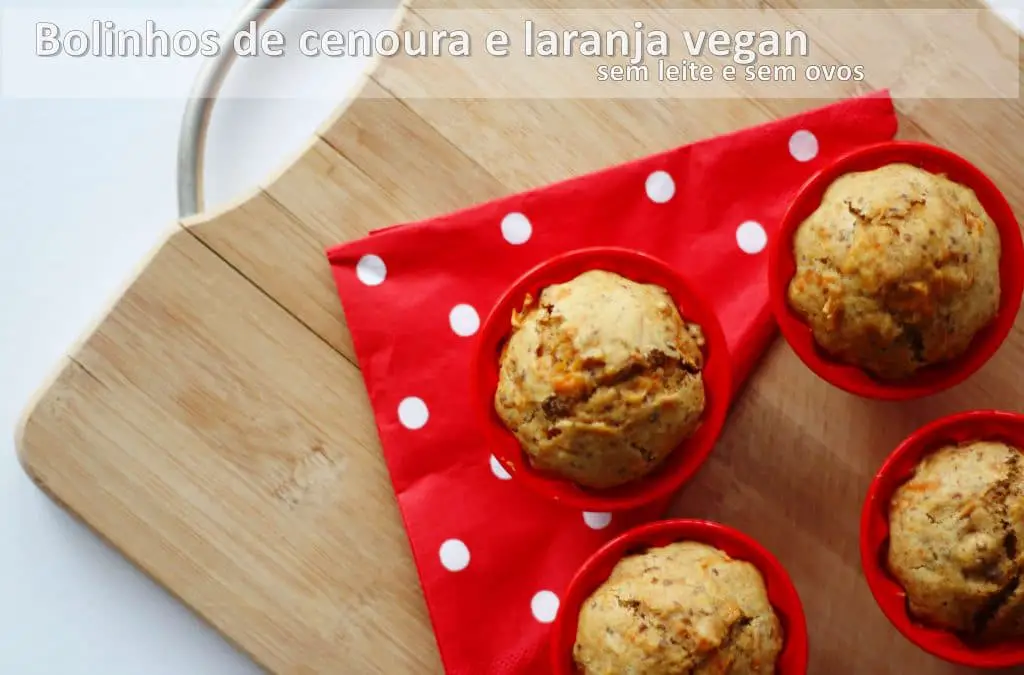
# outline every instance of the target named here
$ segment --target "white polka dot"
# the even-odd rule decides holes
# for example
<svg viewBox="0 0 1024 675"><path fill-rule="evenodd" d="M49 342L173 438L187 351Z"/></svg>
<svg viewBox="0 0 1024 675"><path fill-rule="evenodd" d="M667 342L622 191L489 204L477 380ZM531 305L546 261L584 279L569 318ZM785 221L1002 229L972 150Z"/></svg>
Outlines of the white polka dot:
<svg viewBox="0 0 1024 675"><path fill-rule="evenodd" d="M818 140L812 132L805 130L798 130L789 138L789 151L792 157L798 161L805 162L812 160L818 155L819 149L819 145Z"/></svg>
<svg viewBox="0 0 1024 675"><path fill-rule="evenodd" d="M458 304L449 312L449 319L450 327L456 335L463 337L471 336L476 333L480 325L480 319L478 314L472 306L467 304Z"/></svg>
<svg viewBox="0 0 1024 675"><path fill-rule="evenodd" d="M385 280L387 273L387 269L383 260L377 255L369 254L361 257L356 266L356 274L358 279L367 286L376 286L381 284Z"/></svg>
<svg viewBox="0 0 1024 675"><path fill-rule="evenodd" d="M470 553L468 548L462 540L454 539L449 539L442 544L439 551L440 560L445 569L452 572L458 572L466 569L470 561Z"/></svg>
<svg viewBox="0 0 1024 675"><path fill-rule="evenodd" d="M668 202L674 196L676 188L674 181L670 174L664 171L655 171L646 178L645 189L648 197L654 202L659 204Z"/></svg>
<svg viewBox="0 0 1024 675"><path fill-rule="evenodd" d="M600 512L583 512L583 519L587 526L595 530L600 530L605 528L611 523L612 517L610 513Z"/></svg>
<svg viewBox="0 0 1024 675"><path fill-rule="evenodd" d="M493 474L500 480L510 480L512 477L508 471L498 460L495 456L491 455L490 460L490 467Z"/></svg>
<svg viewBox="0 0 1024 675"><path fill-rule="evenodd" d="M528 241L532 234L532 225L525 215L516 211L505 216L501 222L501 229L504 239L509 243L515 245L520 245Z"/></svg>
<svg viewBox="0 0 1024 675"><path fill-rule="evenodd" d="M552 623L555 619L558 612L560 601L556 594L550 591L545 590L540 592L533 596L531 603L531 610L534 617L537 621L547 624Z"/></svg>
<svg viewBox="0 0 1024 675"><path fill-rule="evenodd" d="M413 430L420 429L427 423L429 416L429 411L424 401L417 397L407 397L401 401L398 407L398 415L400 423L408 429Z"/></svg>
<svg viewBox="0 0 1024 675"><path fill-rule="evenodd" d="M765 247L767 243L767 235L762 225L755 221L745 221L736 229L736 240L739 247L742 251L748 254L756 254L762 251Z"/></svg>

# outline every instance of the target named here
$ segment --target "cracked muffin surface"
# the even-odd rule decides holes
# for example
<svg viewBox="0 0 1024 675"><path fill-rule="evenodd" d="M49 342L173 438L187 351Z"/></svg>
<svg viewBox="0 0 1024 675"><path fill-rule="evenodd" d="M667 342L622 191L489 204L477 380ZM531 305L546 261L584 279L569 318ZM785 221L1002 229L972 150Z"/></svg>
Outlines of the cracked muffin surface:
<svg viewBox="0 0 1024 675"><path fill-rule="evenodd" d="M885 379L901 379L928 365L951 360L965 353L975 334L995 318L1000 300L999 264L1002 246L997 228L971 189L908 164L892 164L870 171L845 174L828 188L819 207L798 227L793 244L796 272L788 287L789 304L808 323L819 346L834 357Z"/></svg>
<svg viewBox="0 0 1024 675"><path fill-rule="evenodd" d="M685 323L669 293L659 286L638 283L611 272L592 269L565 283L545 287L537 298L527 297L521 310L512 316L512 331L502 351L494 406L503 423L514 433L535 468L564 477L584 487L596 489L615 487L643 477L655 470L678 445L698 429L705 405L702 347L705 341L698 325Z"/></svg>
<svg viewBox="0 0 1024 675"><path fill-rule="evenodd" d="M966 637L986 642L1024 635L1024 588L1020 583L1024 544L1024 465L1020 450L1000 442L979 441L940 449L920 462L911 478L894 493L890 506L889 569L906 591L910 614L921 622L954 631Z"/></svg>
<svg viewBox="0 0 1024 675"><path fill-rule="evenodd" d="M773 675L783 644L783 627L769 602L763 578L753 564L733 559L714 547L694 542L679 542L622 559L613 570L607 581L585 601L580 612L573 656L580 675Z"/></svg>

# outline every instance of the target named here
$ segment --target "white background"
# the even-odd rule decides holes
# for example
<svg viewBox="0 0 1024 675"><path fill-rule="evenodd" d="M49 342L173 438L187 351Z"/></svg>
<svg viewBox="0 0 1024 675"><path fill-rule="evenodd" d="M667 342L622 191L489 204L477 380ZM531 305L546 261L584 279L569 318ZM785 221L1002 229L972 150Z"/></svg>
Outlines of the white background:
<svg viewBox="0 0 1024 675"><path fill-rule="evenodd" d="M14 457L13 428L27 400L61 356L117 292L176 218L175 167L177 140L184 99L142 101L0 100L0 304L0 428L7 430L0 437L0 675L230 675L259 673L258 669L130 565L55 507L24 476ZM333 100L224 100L217 105L208 141L206 195L211 208L245 194L294 155L345 96L364 64L354 60L312 61L295 60L286 76L310 78L337 93ZM0 2L0 7L167 7L194 3L143 0L97 1ZM270 89L282 71L257 63L240 63L232 72L226 87L258 81ZM202 8L221 12L225 28L240 4L239 0L204 0ZM344 2L309 3L313 7L344 7ZM1024 0L1002 3L1024 9ZM198 62L181 66L196 71Z"/></svg>

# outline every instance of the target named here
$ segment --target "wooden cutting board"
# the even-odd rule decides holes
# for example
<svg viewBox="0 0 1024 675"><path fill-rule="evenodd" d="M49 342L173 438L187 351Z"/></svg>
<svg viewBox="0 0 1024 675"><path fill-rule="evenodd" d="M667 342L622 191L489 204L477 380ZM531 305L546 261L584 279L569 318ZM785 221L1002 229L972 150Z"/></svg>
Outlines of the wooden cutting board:
<svg viewBox="0 0 1024 675"><path fill-rule="evenodd" d="M419 219L823 104L822 100L732 98L657 100L443 100L426 95L448 77L464 77L474 61L462 61L460 74L447 73L438 61L395 58L381 64L293 164L232 207L177 224L93 330L69 353L24 417L18 436L19 457L33 481L266 669L282 675L438 673L441 665L380 450L371 413L323 249L382 226ZM934 660L902 639L877 610L859 571L857 547L858 515L868 482L889 450L915 427L946 412L973 407L1021 408L1024 335L1018 327L993 362L957 390L916 404L885 404L855 399L814 378L781 342L772 347L737 403L719 447L696 481L679 495L672 513L720 520L745 530L779 554L803 595L812 635L811 673L894 675L971 672ZM1004 188L1019 217L1024 216L1024 105L1018 100L898 100L902 137L944 144L976 162ZM868 42L828 34L814 48L842 60L885 43L929 50L944 36L892 33L882 21ZM408 8L402 22L423 22L425 8L458 6L450 0ZM835 85L835 100L879 85ZM1010 30L990 16L982 22L991 35ZM539 81L559 74L535 65L528 75ZM750 6L789 8L781 0Z"/></svg>

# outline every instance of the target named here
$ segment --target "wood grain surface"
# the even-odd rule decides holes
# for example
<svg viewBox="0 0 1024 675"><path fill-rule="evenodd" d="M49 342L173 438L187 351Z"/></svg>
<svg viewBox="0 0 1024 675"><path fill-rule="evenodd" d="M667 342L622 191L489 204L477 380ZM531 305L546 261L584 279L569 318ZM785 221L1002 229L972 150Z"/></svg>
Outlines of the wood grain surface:
<svg viewBox="0 0 1024 675"><path fill-rule="evenodd" d="M528 99L450 100L422 96L441 73L429 60L395 59L384 62L293 163L237 205L177 224L93 330L75 346L25 415L17 438L21 462L35 483L269 671L282 675L440 673L441 666L324 249L379 227L430 216L823 104L823 99ZM889 450L915 427L948 411L982 407L1021 409L1024 334L1019 323L1007 344L979 374L953 391L922 402L886 404L855 399L817 380L780 341L771 349L738 400L716 452L696 480L680 494L672 513L723 520L750 533L780 555L801 592L809 618L812 674L935 675L973 672L929 657L902 639L877 610L859 571L857 544L858 515L868 482ZM929 140L968 156L1000 184L1020 218L1024 213L1024 104L1017 100L897 99L902 137ZM421 8L486 7L487 1L430 0L406 9L402 22L422 21ZM856 57L863 45L845 35L814 46L840 60ZM792 1L699 4L798 9ZM870 82L835 86L834 99L873 88ZM915 35L921 49L940 37ZM993 21L990 31L1010 30Z"/></svg>

